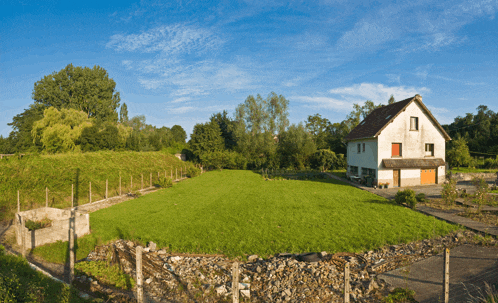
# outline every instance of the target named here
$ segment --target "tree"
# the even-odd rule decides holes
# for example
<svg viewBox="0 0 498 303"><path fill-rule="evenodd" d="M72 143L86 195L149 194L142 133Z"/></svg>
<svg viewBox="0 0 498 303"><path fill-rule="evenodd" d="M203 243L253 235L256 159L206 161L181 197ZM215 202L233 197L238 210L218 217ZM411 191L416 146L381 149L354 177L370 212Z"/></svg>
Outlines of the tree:
<svg viewBox="0 0 498 303"><path fill-rule="evenodd" d="M116 110L119 106L120 98L119 92L114 91L116 84L112 78L109 78L107 71L99 66L94 66L93 68L83 67L74 67L71 63L59 72L58 71L44 77L35 83L32 96L36 103L48 107L52 106L57 109L70 108L85 112L88 118L95 118L100 121L118 122L118 115Z"/></svg>
<svg viewBox="0 0 498 303"><path fill-rule="evenodd" d="M204 154L218 151L222 151L224 148L224 141L221 135L221 130L216 122L212 121L204 124L197 124L195 125L189 142L191 150L195 156L200 158Z"/></svg>
<svg viewBox="0 0 498 303"><path fill-rule="evenodd" d="M311 163L311 167L316 169L320 169L321 171L325 171L329 169L334 168L337 166L338 159L335 153L327 149L320 149L313 154Z"/></svg>
<svg viewBox="0 0 498 303"><path fill-rule="evenodd" d="M126 103L123 103L121 106L119 116L119 122L124 124L128 123L129 118L128 117L128 112Z"/></svg>
<svg viewBox="0 0 498 303"><path fill-rule="evenodd" d="M299 169L303 169L309 165L310 158L316 150L316 147L311 135L307 132L301 122L297 125L294 124L289 127L287 131L283 132L280 137L280 141L278 147L278 151L281 156L281 165L289 167L295 167Z"/></svg>
<svg viewBox="0 0 498 303"><path fill-rule="evenodd" d="M328 147L327 136L328 138L328 130L330 130L331 123L328 119L322 118L320 114L316 114L308 117L306 124L306 128L311 134L316 145L317 149L323 149Z"/></svg>
<svg viewBox="0 0 498 303"><path fill-rule="evenodd" d="M43 118L43 114L44 110L43 106L31 104L28 109L21 113L13 117L13 121L7 124L13 129L8 138L10 142L9 147L10 152L38 151L42 150L42 145L40 141L33 140L31 132L34 122Z"/></svg>
<svg viewBox="0 0 498 303"><path fill-rule="evenodd" d="M389 97L388 104L391 105L389 104L394 104L396 101L393 95L391 93L390 99Z"/></svg>
<svg viewBox="0 0 498 303"><path fill-rule="evenodd" d="M232 150L236 144L236 140L234 132L234 121L229 117L227 112L224 109L223 112L211 115L210 121L217 123L221 131L221 135L224 140L225 149Z"/></svg>
<svg viewBox="0 0 498 303"><path fill-rule="evenodd" d="M34 141L39 139L42 143L45 150L49 153L64 152L77 150L76 146L76 142L80 137L84 128L93 126L92 125L91 119L87 117L85 112L72 109L61 109L60 111L53 107L49 107L44 112L44 116L41 120L34 122L32 130L32 136Z"/></svg>
<svg viewBox="0 0 498 303"><path fill-rule="evenodd" d="M178 125L174 125L171 129L172 137L173 135L173 140L180 143L185 143L187 136L186 132L185 131L182 127Z"/></svg>
<svg viewBox="0 0 498 303"><path fill-rule="evenodd" d="M472 160L469 151L466 140L460 137L452 142L452 147L446 151L446 159L450 166L454 167L458 167L462 166L469 165Z"/></svg>
<svg viewBox="0 0 498 303"><path fill-rule="evenodd" d="M377 105L374 104L371 100L367 100L363 106L361 106L358 104L353 104L353 110L347 117L345 121L346 121L346 125L348 129L348 133L353 129L363 120L373 111L378 108L382 106L381 104Z"/></svg>

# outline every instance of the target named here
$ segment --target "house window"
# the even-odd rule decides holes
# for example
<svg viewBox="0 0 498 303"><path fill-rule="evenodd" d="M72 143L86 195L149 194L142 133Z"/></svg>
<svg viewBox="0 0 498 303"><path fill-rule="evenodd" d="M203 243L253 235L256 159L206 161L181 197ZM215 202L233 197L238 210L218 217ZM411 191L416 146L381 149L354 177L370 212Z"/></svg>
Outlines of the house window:
<svg viewBox="0 0 498 303"><path fill-rule="evenodd" d="M425 144L425 156L434 156L434 144Z"/></svg>
<svg viewBox="0 0 498 303"><path fill-rule="evenodd" d="M350 166L350 173L354 175L358 175L358 167L356 166Z"/></svg>
<svg viewBox="0 0 498 303"><path fill-rule="evenodd" d="M392 157L398 157L402 156L402 144L400 143L392 143Z"/></svg>
<svg viewBox="0 0 498 303"><path fill-rule="evenodd" d="M363 152L365 152L365 142L364 144L363 142L362 147Z"/></svg>
<svg viewBox="0 0 498 303"><path fill-rule="evenodd" d="M410 130L414 131L417 130L418 130L418 117L410 117Z"/></svg>
<svg viewBox="0 0 498 303"><path fill-rule="evenodd" d="M361 144L357 144L357 152L360 153L361 151Z"/></svg>
<svg viewBox="0 0 498 303"><path fill-rule="evenodd" d="M371 176L375 178L376 176L376 170L374 169L366 168L362 168L362 176Z"/></svg>

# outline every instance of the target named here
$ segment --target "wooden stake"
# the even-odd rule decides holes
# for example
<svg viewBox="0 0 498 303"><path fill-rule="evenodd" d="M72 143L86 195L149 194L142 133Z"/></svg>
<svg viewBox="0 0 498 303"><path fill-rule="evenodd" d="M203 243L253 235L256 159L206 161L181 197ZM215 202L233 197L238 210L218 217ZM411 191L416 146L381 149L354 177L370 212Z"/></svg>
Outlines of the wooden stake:
<svg viewBox="0 0 498 303"><path fill-rule="evenodd" d="M449 248L445 248L444 265L444 279L443 290L444 302L447 303L449 302L449 285L450 287L449 280L450 276L449 269L450 256L450 252Z"/></svg>
<svg viewBox="0 0 498 303"><path fill-rule="evenodd" d="M232 293L233 303L239 303L239 266L238 262L234 262L232 268Z"/></svg>
<svg viewBox="0 0 498 303"><path fill-rule="evenodd" d="M350 301L350 265L348 261L345 265L344 270L344 301L345 303L349 303Z"/></svg>
<svg viewBox="0 0 498 303"><path fill-rule="evenodd" d="M106 191L105 198L107 201L108 197L108 179L106 179Z"/></svg>
<svg viewBox="0 0 498 303"><path fill-rule="evenodd" d="M177 168L175 168L176 180L178 180Z"/></svg>
<svg viewBox="0 0 498 303"><path fill-rule="evenodd" d="M69 229L69 263L70 261L69 268L69 283L72 283L74 279L74 274L75 254L74 246L75 238L75 211L73 207L71 210L71 215Z"/></svg>
<svg viewBox="0 0 498 303"><path fill-rule="evenodd" d="M132 179L133 181L133 177L131 175L130 188L130 194L132 192L133 184Z"/></svg>
<svg viewBox="0 0 498 303"><path fill-rule="evenodd" d="M121 175L119 178L119 196L123 195L122 194L121 179Z"/></svg>
<svg viewBox="0 0 498 303"><path fill-rule="evenodd" d="M136 262L137 282L137 302L139 303L143 303L143 285L142 264L142 247L137 245L136 250Z"/></svg>
<svg viewBox="0 0 498 303"><path fill-rule="evenodd" d="M19 214L20 210L20 194L18 189L17 194L17 211Z"/></svg>
<svg viewBox="0 0 498 303"><path fill-rule="evenodd" d="M143 174L141 174L141 189L143 190L144 189Z"/></svg>
<svg viewBox="0 0 498 303"><path fill-rule="evenodd" d="M148 187L152 187L152 172L150 172L150 186Z"/></svg>
<svg viewBox="0 0 498 303"><path fill-rule="evenodd" d="M74 207L74 184L72 184L72 190L71 197L72 207Z"/></svg>
<svg viewBox="0 0 498 303"><path fill-rule="evenodd" d="M48 187L46 187L46 207L48 207Z"/></svg>
<svg viewBox="0 0 498 303"><path fill-rule="evenodd" d="M91 182L89 182L89 203L92 203L92 193L91 186Z"/></svg>

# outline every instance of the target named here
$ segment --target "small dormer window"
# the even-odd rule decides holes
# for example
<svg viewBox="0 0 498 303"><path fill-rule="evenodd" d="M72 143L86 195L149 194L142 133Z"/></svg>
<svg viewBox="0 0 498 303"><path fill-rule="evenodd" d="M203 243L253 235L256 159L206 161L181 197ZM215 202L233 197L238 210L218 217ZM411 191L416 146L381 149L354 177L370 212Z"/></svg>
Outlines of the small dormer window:
<svg viewBox="0 0 498 303"><path fill-rule="evenodd" d="M362 143L362 151L365 152L365 143Z"/></svg>
<svg viewBox="0 0 498 303"><path fill-rule="evenodd" d="M413 131L417 131L418 129L418 117L410 117L410 130Z"/></svg>
<svg viewBox="0 0 498 303"><path fill-rule="evenodd" d="M360 153L361 153L361 144L358 143L357 146L357 152Z"/></svg>
<svg viewBox="0 0 498 303"><path fill-rule="evenodd" d="M392 115L388 115L386 118L386 120L390 118L391 116Z"/></svg>

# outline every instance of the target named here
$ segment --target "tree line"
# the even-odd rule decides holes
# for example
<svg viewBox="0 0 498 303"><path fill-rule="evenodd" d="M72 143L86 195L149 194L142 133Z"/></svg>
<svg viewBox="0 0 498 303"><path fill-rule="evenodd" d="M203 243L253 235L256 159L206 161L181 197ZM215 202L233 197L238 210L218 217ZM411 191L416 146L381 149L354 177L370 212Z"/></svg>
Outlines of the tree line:
<svg viewBox="0 0 498 303"><path fill-rule="evenodd" d="M45 76L34 84L32 95L34 102L23 112L13 117L13 121L9 124L13 129L7 138L0 137L0 153L41 152L54 153L78 151L117 150L154 151L165 149L180 150L185 147L187 135L184 129L178 125L171 127L157 127L147 124L144 115L136 116L129 119L126 103L120 104L120 94L115 89L116 83L108 74L106 70L98 66L92 68L84 67L76 67L69 63L63 70Z"/></svg>
<svg viewBox="0 0 498 303"><path fill-rule="evenodd" d="M103 68L96 66L92 68L68 65L62 70L45 76L34 84L32 95L34 102L23 112L13 117L11 132L7 138L0 137L0 153L40 152L49 153L108 150L154 151L166 149L172 152L181 151L187 154L189 159L208 166L219 168L259 169L264 168L301 168L310 167L320 169L342 168L346 166L346 145L343 138L374 110L383 105L368 100L362 105L353 103L353 110L340 122L333 123L319 114L308 116L307 120L296 124L290 124L288 117L289 102L284 96L271 92L265 99L260 95L249 95L245 101L237 106L232 116L226 110L213 114L207 122L195 125L190 140L186 143L187 134L181 126L157 127L146 123L144 115L129 118L126 104L122 103L114 81ZM498 167L498 115L484 105L479 105L476 114L468 113L463 117L457 116L451 124L442 126L454 140L447 142L447 161L452 166L476 166L477 157L486 157L485 167ZM391 104L396 101L392 95L386 103Z"/></svg>

